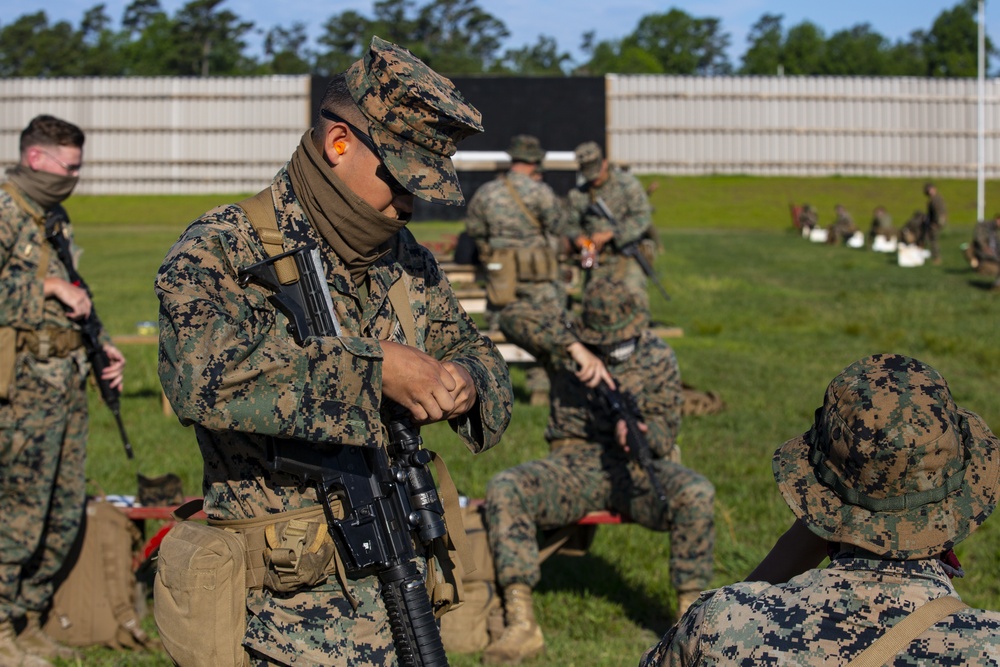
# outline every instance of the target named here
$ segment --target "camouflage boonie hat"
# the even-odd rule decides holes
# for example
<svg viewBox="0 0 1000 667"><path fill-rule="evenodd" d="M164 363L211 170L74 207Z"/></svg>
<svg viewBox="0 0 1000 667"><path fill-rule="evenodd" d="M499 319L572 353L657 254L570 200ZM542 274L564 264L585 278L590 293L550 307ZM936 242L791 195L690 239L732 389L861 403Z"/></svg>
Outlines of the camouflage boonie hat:
<svg viewBox="0 0 1000 667"><path fill-rule="evenodd" d="M592 181L597 178L600 173L603 162L603 154L601 149L596 142L590 141L579 145L575 150L575 155L579 166L579 170L587 182Z"/></svg>
<svg viewBox="0 0 1000 667"><path fill-rule="evenodd" d="M772 460L773 473L787 505L815 534L829 541L854 545L889 559L904 560L935 557L970 535L995 509L1000 478L1000 443L980 417L955 405L947 383L934 369L913 358L897 355L876 355L851 364L829 384L811 430L779 447Z"/></svg>
<svg viewBox="0 0 1000 667"><path fill-rule="evenodd" d="M403 187L421 199L437 204L460 205L465 202L451 157L456 151L456 141L483 131L480 112L465 100L450 80L436 73L406 49L374 36L369 48L362 59L354 63L346 72L346 80L353 98L369 123L369 132L387 169Z"/></svg>
<svg viewBox="0 0 1000 667"><path fill-rule="evenodd" d="M578 338L585 343L595 345L609 345L619 343L639 336L648 326L649 314L630 289L622 282L606 277L595 277L588 282L584 291L580 321L580 326L577 331Z"/></svg>
<svg viewBox="0 0 1000 667"><path fill-rule="evenodd" d="M518 161L533 164L537 164L541 163L545 156L545 150L541 147L539 139L535 136L522 134L511 137L510 145L507 151L513 161Z"/></svg>

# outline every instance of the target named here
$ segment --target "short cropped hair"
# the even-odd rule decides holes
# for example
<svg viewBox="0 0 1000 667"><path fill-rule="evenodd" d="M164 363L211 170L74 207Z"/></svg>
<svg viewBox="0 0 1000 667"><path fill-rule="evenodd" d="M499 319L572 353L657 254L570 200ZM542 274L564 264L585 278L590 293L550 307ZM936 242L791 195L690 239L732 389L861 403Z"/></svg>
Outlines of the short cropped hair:
<svg viewBox="0 0 1000 667"><path fill-rule="evenodd" d="M20 135L20 149L21 153L33 146L67 146L82 148L85 140L84 132L74 124L50 115L41 115L34 117Z"/></svg>
<svg viewBox="0 0 1000 667"><path fill-rule="evenodd" d="M369 123L355 102L347 83L346 73L341 73L332 78L324 93L320 108L332 112L353 125L363 132L367 132ZM323 143L327 128L334 122L323 117L317 109L317 115L312 136L313 141L317 148L322 148Z"/></svg>

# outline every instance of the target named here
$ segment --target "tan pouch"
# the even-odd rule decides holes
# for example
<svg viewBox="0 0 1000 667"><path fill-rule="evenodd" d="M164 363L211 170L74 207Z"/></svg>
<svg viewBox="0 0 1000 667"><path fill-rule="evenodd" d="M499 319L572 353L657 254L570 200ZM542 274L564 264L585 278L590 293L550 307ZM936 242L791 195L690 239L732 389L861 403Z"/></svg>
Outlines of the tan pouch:
<svg viewBox="0 0 1000 667"><path fill-rule="evenodd" d="M483 520L482 508L478 506L469 506L462 509L462 519L474 569L466 570L462 578L463 595L461 604L454 607L440 618L442 644L449 653L471 653L483 650L490 642L496 640L503 629L502 616L502 604L497 591L494 564ZM497 610L501 611L499 628L491 628L490 616Z"/></svg>
<svg viewBox="0 0 1000 667"><path fill-rule="evenodd" d="M534 248L521 248L516 250L517 272L517 280L524 282L548 282L556 279L558 267L558 262L554 253L547 247L538 247Z"/></svg>
<svg viewBox="0 0 1000 667"><path fill-rule="evenodd" d="M0 327L0 400L10 400L13 390L17 352L16 348L17 330L11 327Z"/></svg>
<svg viewBox="0 0 1000 667"><path fill-rule="evenodd" d="M169 656L181 667L215 667L219 665L248 665L249 661L242 644L247 624L246 545L241 536L233 532L196 522L185 521L177 524L165 536L160 546L154 589L154 616L162 642Z"/></svg>
<svg viewBox="0 0 1000 667"><path fill-rule="evenodd" d="M489 303L496 307L503 307L513 302L516 298L518 270L516 255L516 249L510 248L500 248L492 251L486 265L486 290Z"/></svg>

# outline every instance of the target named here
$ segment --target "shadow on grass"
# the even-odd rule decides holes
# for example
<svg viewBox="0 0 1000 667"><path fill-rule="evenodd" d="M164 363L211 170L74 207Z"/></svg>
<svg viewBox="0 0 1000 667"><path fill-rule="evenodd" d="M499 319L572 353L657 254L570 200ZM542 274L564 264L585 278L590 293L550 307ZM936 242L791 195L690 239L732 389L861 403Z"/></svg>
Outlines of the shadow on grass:
<svg viewBox="0 0 1000 667"><path fill-rule="evenodd" d="M993 280L985 280L987 281L970 279L971 280L967 281L970 286L977 289L988 292L992 290L997 281Z"/></svg>
<svg viewBox="0 0 1000 667"><path fill-rule="evenodd" d="M667 600L649 595L647 590L624 579L613 562L591 553L579 557L553 556L542 563L542 577L537 588L538 592L557 591L575 592L582 597L599 596L620 606L631 621L640 626L648 629L658 636L662 636L674 623L674 614Z"/></svg>

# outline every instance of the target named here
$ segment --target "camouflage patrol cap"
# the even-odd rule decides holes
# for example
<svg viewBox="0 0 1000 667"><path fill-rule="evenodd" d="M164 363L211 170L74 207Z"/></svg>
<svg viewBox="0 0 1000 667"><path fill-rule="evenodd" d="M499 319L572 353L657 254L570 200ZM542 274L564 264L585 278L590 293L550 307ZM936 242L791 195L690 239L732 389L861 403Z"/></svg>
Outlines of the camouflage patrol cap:
<svg viewBox="0 0 1000 667"><path fill-rule="evenodd" d="M483 131L480 112L465 100L450 80L436 73L406 49L374 36L364 56L346 71L346 80L354 101L369 122L369 132L387 169L405 189L424 200L434 203L460 205L464 199L451 157L456 151L456 141Z"/></svg>
<svg viewBox="0 0 1000 667"><path fill-rule="evenodd" d="M648 311L638 299L634 291L630 290L623 282L607 277L600 276L591 279L586 286L582 301L582 310L577 335L582 342L594 345L609 345L619 343L637 337L648 327L649 319Z"/></svg>
<svg viewBox="0 0 1000 667"><path fill-rule="evenodd" d="M579 170L587 182L592 181L597 178L601 171L603 160L603 154L601 149L596 142L590 141L580 144L575 150L575 155L579 166Z"/></svg>
<svg viewBox="0 0 1000 667"><path fill-rule="evenodd" d="M934 557L951 548L975 530L996 507L1000 475L1000 443L980 417L955 405L946 382L934 369L913 358L897 355L875 355L851 364L828 385L822 407L816 411L814 424L808 432L785 443L773 456L773 473L787 505L814 533L829 541L851 544L889 559L903 560Z"/></svg>
<svg viewBox="0 0 1000 667"><path fill-rule="evenodd" d="M545 156L545 151L541 146L538 138L531 135L521 134L512 137L507 152L513 161L518 161L533 164L537 164L541 163Z"/></svg>

